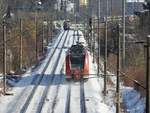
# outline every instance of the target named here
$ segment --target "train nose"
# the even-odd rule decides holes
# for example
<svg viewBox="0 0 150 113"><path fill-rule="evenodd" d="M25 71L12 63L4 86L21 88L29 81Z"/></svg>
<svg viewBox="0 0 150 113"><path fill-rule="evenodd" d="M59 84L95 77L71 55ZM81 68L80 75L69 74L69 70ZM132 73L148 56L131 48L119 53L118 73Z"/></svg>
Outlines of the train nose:
<svg viewBox="0 0 150 113"><path fill-rule="evenodd" d="M79 80L80 78L80 71L77 67L76 70L75 68L73 72L74 78L75 80Z"/></svg>

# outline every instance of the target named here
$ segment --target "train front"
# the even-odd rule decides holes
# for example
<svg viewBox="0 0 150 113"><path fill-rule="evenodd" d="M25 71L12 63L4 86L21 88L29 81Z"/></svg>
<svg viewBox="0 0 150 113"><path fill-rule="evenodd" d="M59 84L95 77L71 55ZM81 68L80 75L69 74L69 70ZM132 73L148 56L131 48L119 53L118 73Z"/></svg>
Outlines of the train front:
<svg viewBox="0 0 150 113"><path fill-rule="evenodd" d="M80 44L76 44L78 45L73 45L69 50L66 56L66 78L69 79L73 78L75 80L80 80L82 78L88 78L89 72L89 57L88 52L84 46Z"/></svg>

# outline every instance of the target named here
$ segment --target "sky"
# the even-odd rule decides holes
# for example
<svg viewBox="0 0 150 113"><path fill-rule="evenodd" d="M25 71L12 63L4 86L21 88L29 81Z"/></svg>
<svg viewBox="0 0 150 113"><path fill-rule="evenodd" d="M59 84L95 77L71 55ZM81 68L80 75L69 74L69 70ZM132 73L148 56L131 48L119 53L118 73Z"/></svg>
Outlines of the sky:
<svg viewBox="0 0 150 113"><path fill-rule="evenodd" d="M127 2L144 2L146 0L127 0Z"/></svg>

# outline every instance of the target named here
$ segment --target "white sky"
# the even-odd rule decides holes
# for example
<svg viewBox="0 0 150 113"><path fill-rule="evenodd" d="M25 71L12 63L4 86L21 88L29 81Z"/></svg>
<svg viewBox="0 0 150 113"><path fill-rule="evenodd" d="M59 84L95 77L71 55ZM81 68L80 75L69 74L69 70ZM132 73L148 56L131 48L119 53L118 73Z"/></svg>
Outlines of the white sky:
<svg viewBox="0 0 150 113"><path fill-rule="evenodd" d="M146 0L127 0L127 2L144 2Z"/></svg>

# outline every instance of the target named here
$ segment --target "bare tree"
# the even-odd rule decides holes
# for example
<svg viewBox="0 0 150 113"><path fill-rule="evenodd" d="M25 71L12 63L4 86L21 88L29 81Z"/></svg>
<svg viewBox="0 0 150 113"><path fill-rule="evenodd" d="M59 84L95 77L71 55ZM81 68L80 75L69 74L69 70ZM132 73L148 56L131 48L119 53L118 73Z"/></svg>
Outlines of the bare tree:
<svg viewBox="0 0 150 113"><path fill-rule="evenodd" d="M5 2L4 0L0 0L0 20L2 20L2 17L4 16L2 16L4 12Z"/></svg>

